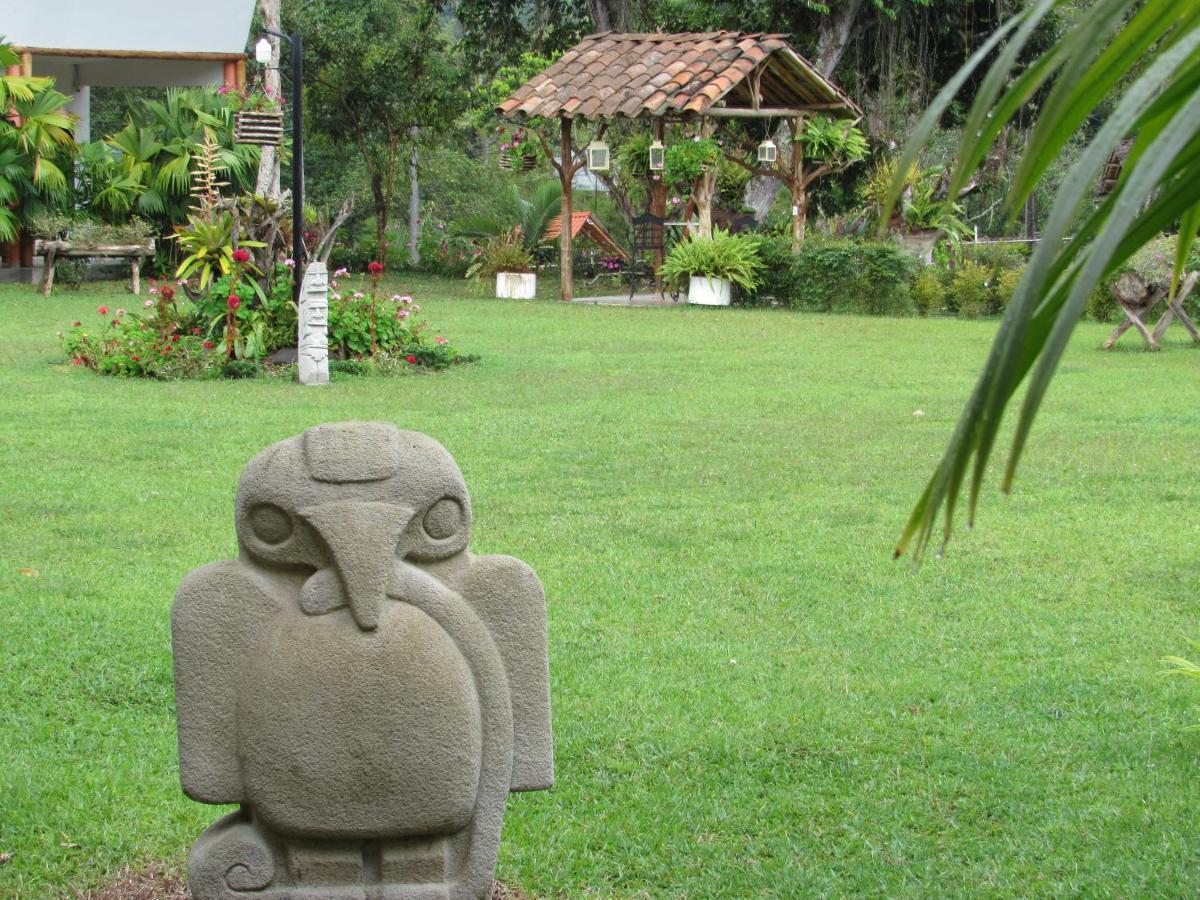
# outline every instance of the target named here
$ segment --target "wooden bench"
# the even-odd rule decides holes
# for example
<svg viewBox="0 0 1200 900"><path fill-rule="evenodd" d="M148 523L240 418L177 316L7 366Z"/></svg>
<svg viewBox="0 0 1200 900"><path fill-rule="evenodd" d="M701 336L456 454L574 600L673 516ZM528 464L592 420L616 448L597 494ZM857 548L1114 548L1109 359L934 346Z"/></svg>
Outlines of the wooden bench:
<svg viewBox="0 0 1200 900"><path fill-rule="evenodd" d="M143 259L154 256L155 250L155 241L151 239L143 244L111 245L88 245L59 240L37 242L35 252L43 254L44 265L41 289L42 296L50 296L53 286L56 264L59 258L85 258L102 257L131 259L131 293L140 294L140 268Z"/></svg>

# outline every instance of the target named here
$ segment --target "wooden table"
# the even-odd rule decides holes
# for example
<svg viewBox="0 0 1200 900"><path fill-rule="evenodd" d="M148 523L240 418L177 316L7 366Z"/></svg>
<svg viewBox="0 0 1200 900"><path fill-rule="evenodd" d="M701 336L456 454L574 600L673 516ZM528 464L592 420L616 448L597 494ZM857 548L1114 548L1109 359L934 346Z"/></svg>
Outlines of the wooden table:
<svg viewBox="0 0 1200 900"><path fill-rule="evenodd" d="M68 241L38 241L34 251L44 255L44 265L41 292L44 296L50 296L53 288L56 262L60 258L85 258L102 257L131 259L131 293L140 294L140 267L143 259L155 255L155 241L151 239L143 244L111 245L104 246L79 244Z"/></svg>

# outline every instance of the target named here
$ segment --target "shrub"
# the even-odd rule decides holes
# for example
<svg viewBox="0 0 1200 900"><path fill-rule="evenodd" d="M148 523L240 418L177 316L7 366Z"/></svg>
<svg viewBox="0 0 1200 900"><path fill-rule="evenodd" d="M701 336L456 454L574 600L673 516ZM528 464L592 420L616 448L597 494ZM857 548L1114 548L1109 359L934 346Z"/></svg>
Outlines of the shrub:
<svg viewBox="0 0 1200 900"><path fill-rule="evenodd" d="M1099 322L1113 322L1121 317L1120 308L1118 302L1109 289L1110 280L1097 286L1088 297L1085 313L1089 318Z"/></svg>
<svg viewBox="0 0 1200 900"><path fill-rule="evenodd" d="M1010 302L1025 269L1005 269L1000 272L996 281L995 300L998 311L1003 312Z"/></svg>
<svg viewBox="0 0 1200 900"><path fill-rule="evenodd" d="M715 229L711 238L692 238L672 246L659 273L666 282L682 287L687 278L694 276L727 279L749 293L757 286L763 265L758 252L761 238L753 234L732 234L721 229Z"/></svg>
<svg viewBox="0 0 1200 900"><path fill-rule="evenodd" d="M995 309L994 281L991 270L982 264L971 262L964 262L955 270L949 286L949 294L960 316L964 318L978 318L991 314Z"/></svg>
<svg viewBox="0 0 1200 900"><path fill-rule="evenodd" d="M791 248L791 236L769 236L760 238L758 252L762 267L759 285L752 291L740 292L739 303L752 306L790 306L798 291L797 273L794 264L795 258Z"/></svg>
<svg viewBox="0 0 1200 900"><path fill-rule="evenodd" d="M894 243L843 239L806 241L792 262L794 290L791 306L818 311L847 312L877 315L911 315L915 310L910 288L918 264Z"/></svg>
<svg viewBox="0 0 1200 900"><path fill-rule="evenodd" d="M93 327L77 322L59 335L64 347L74 365L83 365L105 375L134 376L168 379L199 377L210 367L224 363L224 357L213 342L205 339L197 331L183 331L176 325L161 326L157 316L144 316L130 313L123 309L109 310L105 305L96 309L100 319Z"/></svg>
<svg viewBox="0 0 1200 900"><path fill-rule="evenodd" d="M934 267L924 267L912 284L911 292L915 308L919 315L924 316L945 310L947 301L946 290L941 275Z"/></svg>

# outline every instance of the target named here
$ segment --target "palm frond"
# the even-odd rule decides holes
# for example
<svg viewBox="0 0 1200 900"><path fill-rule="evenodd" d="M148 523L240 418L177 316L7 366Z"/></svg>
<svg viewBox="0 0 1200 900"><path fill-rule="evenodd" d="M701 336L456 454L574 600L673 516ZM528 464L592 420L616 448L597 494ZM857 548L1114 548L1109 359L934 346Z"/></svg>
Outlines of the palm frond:
<svg viewBox="0 0 1200 900"><path fill-rule="evenodd" d="M1010 208L1019 207L1081 121L1106 100L1114 85L1128 78L1131 84L1061 183L1040 242L1010 302L988 360L939 465L915 507L896 547L897 556L912 547L915 560L922 559L939 515L944 511L942 546L952 534L954 513L970 466L969 521L973 523L982 484L1004 412L1022 380L1032 372L1018 421L1001 489L1009 490L1033 421L1088 296L1097 284L1144 244L1179 221L1189 234L1179 243L1190 247L1200 216L1196 185L1200 183L1200 11L1191 0L1101 0L1080 23L1019 73L1014 71L1018 45L1054 3L1040 3L1011 20L997 34L1015 34L987 75L967 120L950 191L966 183L1000 132L1036 90L1056 76L1007 198ZM1069 235L1070 227L1091 198L1096 175L1116 142L1132 133L1139 137L1114 191ZM981 52L950 82L921 121L897 168L903 172L956 92L987 54ZM999 41L981 49L993 52ZM893 181L892 204L899 191Z"/></svg>

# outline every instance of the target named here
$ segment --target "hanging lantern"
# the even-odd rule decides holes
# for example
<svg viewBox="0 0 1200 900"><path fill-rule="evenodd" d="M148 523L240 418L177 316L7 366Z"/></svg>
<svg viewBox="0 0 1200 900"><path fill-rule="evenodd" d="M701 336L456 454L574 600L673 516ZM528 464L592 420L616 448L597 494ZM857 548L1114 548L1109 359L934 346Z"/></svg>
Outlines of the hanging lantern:
<svg viewBox="0 0 1200 900"><path fill-rule="evenodd" d="M654 140L649 149L649 169L652 171L662 171L665 167L665 146L660 140Z"/></svg>
<svg viewBox="0 0 1200 900"><path fill-rule="evenodd" d="M776 161L777 157L777 147L771 139L767 138L757 147L757 158L759 162L766 163L772 163Z"/></svg>
<svg viewBox="0 0 1200 900"><path fill-rule="evenodd" d="M601 172L608 171L610 167L610 157L608 145L602 141L592 141L587 147L587 166L589 170L596 172Z"/></svg>

